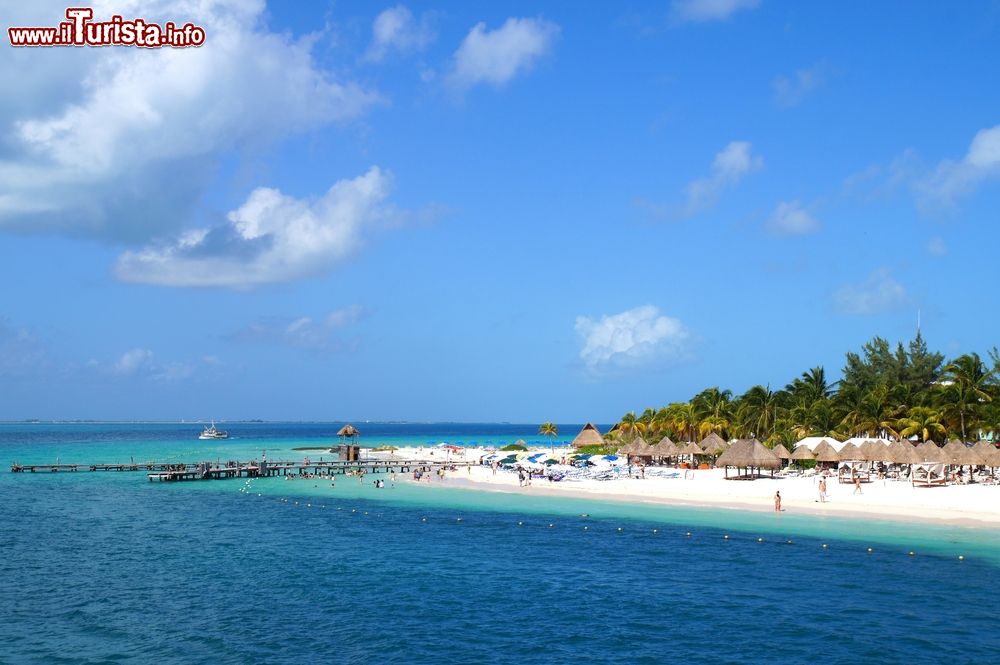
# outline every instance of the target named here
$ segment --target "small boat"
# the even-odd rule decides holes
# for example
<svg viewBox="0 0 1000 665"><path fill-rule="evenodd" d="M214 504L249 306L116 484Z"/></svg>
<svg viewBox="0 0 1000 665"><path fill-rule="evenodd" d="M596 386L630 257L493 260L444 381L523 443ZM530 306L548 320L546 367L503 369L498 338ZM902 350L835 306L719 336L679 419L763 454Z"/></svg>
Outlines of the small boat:
<svg viewBox="0 0 1000 665"><path fill-rule="evenodd" d="M213 420L211 426L205 428L198 438L202 440L223 439L228 439L229 437L228 432L216 429Z"/></svg>

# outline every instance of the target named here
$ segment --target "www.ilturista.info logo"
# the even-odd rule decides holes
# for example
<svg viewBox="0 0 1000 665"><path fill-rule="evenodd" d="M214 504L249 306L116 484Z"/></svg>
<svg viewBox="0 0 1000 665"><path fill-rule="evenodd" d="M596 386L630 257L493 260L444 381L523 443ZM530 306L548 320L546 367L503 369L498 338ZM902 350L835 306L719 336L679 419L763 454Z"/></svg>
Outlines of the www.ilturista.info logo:
<svg viewBox="0 0 1000 665"><path fill-rule="evenodd" d="M13 47L98 46L133 46L147 48L169 47L174 48L199 47L206 41L205 29L190 22L179 27L171 20L162 25L139 18L128 20L119 15L113 15L109 21L93 21L93 8L73 8L65 10L66 20L53 27L9 27L7 31L10 43Z"/></svg>

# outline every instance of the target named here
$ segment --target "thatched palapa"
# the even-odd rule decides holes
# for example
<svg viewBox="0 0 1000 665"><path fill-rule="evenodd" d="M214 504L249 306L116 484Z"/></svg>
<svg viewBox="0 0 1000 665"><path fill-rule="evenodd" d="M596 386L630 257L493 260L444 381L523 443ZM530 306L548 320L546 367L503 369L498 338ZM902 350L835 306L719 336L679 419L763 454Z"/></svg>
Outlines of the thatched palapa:
<svg viewBox="0 0 1000 665"><path fill-rule="evenodd" d="M813 450L814 459L819 462L840 462L839 452L825 439L818 443Z"/></svg>
<svg viewBox="0 0 1000 665"><path fill-rule="evenodd" d="M578 449L587 446L597 445L602 446L607 444L596 427L591 423L587 423L571 444L573 447Z"/></svg>
<svg viewBox="0 0 1000 665"><path fill-rule="evenodd" d="M976 465L983 464L982 457L978 450L971 448L956 440L952 440L942 448L942 452L946 459L947 463L955 465Z"/></svg>
<svg viewBox="0 0 1000 665"><path fill-rule="evenodd" d="M787 460L791 458L791 454L785 446L781 443L777 443L771 450L780 460Z"/></svg>
<svg viewBox="0 0 1000 665"><path fill-rule="evenodd" d="M641 456L650 457L655 454L654 448L647 443L641 436L636 436L633 440L619 449L619 454L630 456Z"/></svg>
<svg viewBox="0 0 1000 665"><path fill-rule="evenodd" d="M816 459L811 449L805 443L800 445L796 446L790 457L791 460L801 461L814 460Z"/></svg>
<svg viewBox="0 0 1000 665"><path fill-rule="evenodd" d="M689 455L693 457L699 455L705 455L704 451L694 442L690 442L678 451L678 455Z"/></svg>
<svg viewBox="0 0 1000 665"><path fill-rule="evenodd" d="M848 442L841 449L838 454L839 456L839 461L863 461L863 457L859 448L854 443Z"/></svg>
<svg viewBox="0 0 1000 665"><path fill-rule="evenodd" d="M896 441L888 446L888 452L889 462L896 464L908 464L919 463L921 459L914 446L906 441Z"/></svg>
<svg viewBox="0 0 1000 665"><path fill-rule="evenodd" d="M915 448L916 452L920 459L917 461L925 463L947 463L948 461L942 450L932 441L927 441Z"/></svg>
<svg viewBox="0 0 1000 665"><path fill-rule="evenodd" d="M679 454L679 448L669 437L665 436L657 444L651 447L653 451L653 456L662 458L675 457Z"/></svg>
<svg viewBox="0 0 1000 665"><path fill-rule="evenodd" d="M724 451L728 448L728 444L716 433L712 432L701 441L698 445L705 454L714 455L718 454Z"/></svg>
<svg viewBox="0 0 1000 665"><path fill-rule="evenodd" d="M767 448L756 439L741 439L733 443L727 450L723 452L715 463L715 467L726 467L726 477L728 477L728 467L755 469L765 468L770 469L778 469L781 465L781 461L775 453Z"/></svg>
<svg viewBox="0 0 1000 665"><path fill-rule="evenodd" d="M360 431L351 424L347 424L338 431L337 436L344 438L355 438L360 435Z"/></svg>

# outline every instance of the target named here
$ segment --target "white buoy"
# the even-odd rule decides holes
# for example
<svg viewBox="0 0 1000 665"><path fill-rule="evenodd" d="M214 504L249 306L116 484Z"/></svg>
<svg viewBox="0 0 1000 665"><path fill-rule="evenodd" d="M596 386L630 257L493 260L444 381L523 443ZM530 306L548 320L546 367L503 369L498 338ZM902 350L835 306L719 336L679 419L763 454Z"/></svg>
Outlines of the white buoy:
<svg viewBox="0 0 1000 665"><path fill-rule="evenodd" d="M867 547L867 553L871 554L873 551L873 549L869 547L868 549Z"/></svg>
<svg viewBox="0 0 1000 665"><path fill-rule="evenodd" d="M964 555L959 555L959 557L958 557L960 561L964 561L965 558Z"/></svg>

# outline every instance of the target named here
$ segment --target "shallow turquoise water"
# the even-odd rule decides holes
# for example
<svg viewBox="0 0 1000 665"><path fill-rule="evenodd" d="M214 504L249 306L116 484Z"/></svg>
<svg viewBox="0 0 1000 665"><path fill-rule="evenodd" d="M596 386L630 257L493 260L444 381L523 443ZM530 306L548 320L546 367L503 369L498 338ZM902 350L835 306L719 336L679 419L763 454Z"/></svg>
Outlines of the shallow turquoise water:
<svg viewBox="0 0 1000 665"><path fill-rule="evenodd" d="M583 658L598 662L802 662L822 656L822 662L938 662L944 650L957 662L996 662L1000 647L992 622L1000 572L1000 540L995 530L920 526L653 505L636 505L397 484L380 490L350 478L329 482L273 479L164 484L147 482L141 473L12 474L0 472L0 518L7 527L0 543L0 643L5 645L0 662L566 662ZM192 427L0 426L0 454L21 461L121 461L176 455L176 459L231 458L282 450L329 440L330 424L245 427L241 438L219 443L189 439ZM476 426L459 435L491 436L488 426ZM396 434L420 443L426 431ZM458 440L451 433L426 439Z"/></svg>

